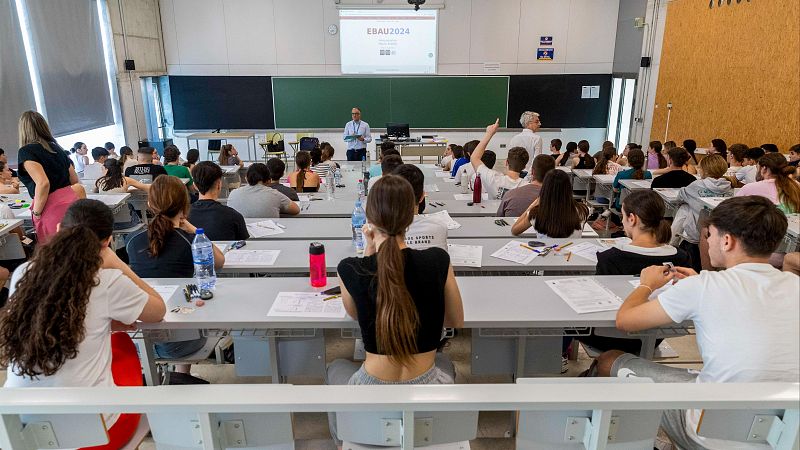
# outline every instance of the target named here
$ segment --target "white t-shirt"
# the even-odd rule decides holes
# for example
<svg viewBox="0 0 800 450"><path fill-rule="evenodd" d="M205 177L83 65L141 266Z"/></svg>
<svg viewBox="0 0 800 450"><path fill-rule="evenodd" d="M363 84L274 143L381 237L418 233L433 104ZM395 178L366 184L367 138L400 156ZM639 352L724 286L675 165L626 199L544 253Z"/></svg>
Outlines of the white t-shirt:
<svg viewBox="0 0 800 450"><path fill-rule="evenodd" d="M460 166L454 178L456 183L461 183L465 172L468 176L467 180L468 179L471 185L473 179L475 174L475 171L470 161L467 161L466 163Z"/></svg>
<svg viewBox="0 0 800 450"><path fill-rule="evenodd" d="M0 219L14 219L16 218L13 211L12 212L11 208L4 203L0 203Z"/></svg>
<svg viewBox="0 0 800 450"><path fill-rule="evenodd" d="M115 387L111 370L111 321L116 320L129 324L135 322L141 314L148 300L148 294L135 285L134 282L117 269L100 269L97 276L99 284L92 288L85 316L85 338L79 345L76 357L65 361L64 365L52 376L41 375L34 379L15 375L13 363L7 370L7 378L4 387ZM9 295L13 295L17 283L22 277L29 263L25 263L16 269L11 279ZM104 415L108 427L115 423L119 414Z"/></svg>
<svg viewBox="0 0 800 450"><path fill-rule="evenodd" d="M105 169L103 164L97 163L91 163L93 164L85 165L82 178L86 180L95 180L101 178L105 173Z"/></svg>
<svg viewBox="0 0 800 450"><path fill-rule="evenodd" d="M704 365L697 379L697 383L720 382L797 382L800 375L800 334L798 293L800 289L800 276L780 271L768 264L743 263L726 270L717 272L703 271L698 275L680 281L659 295L658 300L671 319L677 323L690 319L694 322L696 337ZM757 446L697 437L696 432L701 410L687 410L687 433L693 439L710 449L761 448Z"/></svg>
<svg viewBox="0 0 800 450"><path fill-rule="evenodd" d="M415 215L412 223L406 233L405 238L406 245L411 248L420 250L433 247L437 247L447 251L447 236L448 230L446 225L437 219L422 215Z"/></svg>
<svg viewBox="0 0 800 450"><path fill-rule="evenodd" d="M542 154L542 138L531 130L526 128L520 133L512 138L509 143L509 149L516 147L523 147L528 151L529 159L525 169L530 174L533 160L537 155Z"/></svg>
<svg viewBox="0 0 800 450"><path fill-rule="evenodd" d="M489 199L500 199L505 192L523 185L526 184L525 180L521 178L513 179L506 175L500 173L494 170L490 169L485 165L481 164L477 171L481 178L482 187L488 194Z"/></svg>
<svg viewBox="0 0 800 450"><path fill-rule="evenodd" d="M378 176L371 177L368 182L368 186L367 187L368 191L371 190L371 189L374 185L382 176L383 175L376 175Z"/></svg>

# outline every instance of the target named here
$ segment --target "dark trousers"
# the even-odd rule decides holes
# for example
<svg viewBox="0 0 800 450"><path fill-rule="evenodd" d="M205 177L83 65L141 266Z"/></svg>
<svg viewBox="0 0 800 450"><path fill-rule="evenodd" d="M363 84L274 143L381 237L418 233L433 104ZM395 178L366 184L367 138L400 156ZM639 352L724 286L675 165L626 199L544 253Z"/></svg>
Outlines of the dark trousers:
<svg viewBox="0 0 800 450"><path fill-rule="evenodd" d="M366 157L366 148L363 149L349 150L348 149L346 153L348 162L349 161L360 161Z"/></svg>

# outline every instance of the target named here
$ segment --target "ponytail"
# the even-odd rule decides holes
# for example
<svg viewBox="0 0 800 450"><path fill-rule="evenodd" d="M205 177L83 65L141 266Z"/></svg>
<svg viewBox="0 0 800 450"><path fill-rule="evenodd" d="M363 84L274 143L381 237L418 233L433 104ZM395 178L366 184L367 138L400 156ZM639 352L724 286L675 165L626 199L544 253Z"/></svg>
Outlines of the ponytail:
<svg viewBox="0 0 800 450"><path fill-rule="evenodd" d="M667 219L663 218L659 222L657 226L654 231L654 235L658 243L664 245L670 243L672 239L672 235L671 224Z"/></svg>
<svg viewBox="0 0 800 450"><path fill-rule="evenodd" d="M795 213L800 212L800 185L789 176L795 173L795 168L789 165L783 155L779 153L769 153L759 158L758 163L759 166L767 168L774 178L779 202Z"/></svg>
<svg viewBox="0 0 800 450"><path fill-rule="evenodd" d="M173 221L174 218L188 213L189 207L189 201L185 186L176 176L161 176L155 178L148 192L148 205L155 217L148 226L149 251L153 257L157 257L164 248L168 234L175 228ZM206 163L212 165L214 163Z"/></svg>
<svg viewBox="0 0 800 450"><path fill-rule="evenodd" d="M102 262L100 255L101 241L93 230L86 226L77 226L59 231L49 243L38 247L27 269L17 284L17 290L11 297L6 308L0 311L0 366L13 366L15 374L32 378L40 375L52 376L70 359L77 357L79 344L84 340L86 331L85 319L92 288L97 285L96 276Z"/></svg>
<svg viewBox="0 0 800 450"><path fill-rule="evenodd" d="M295 190L300 193L304 192L305 176L306 170L301 168L296 177L296 188Z"/></svg>
<svg viewBox="0 0 800 450"><path fill-rule="evenodd" d="M309 152L305 151L301 151L296 154L295 160L296 166L299 170L297 174L296 181L296 186L295 190L298 192L303 192L305 183L305 173L310 166L311 158Z"/></svg>
<svg viewBox="0 0 800 450"><path fill-rule="evenodd" d="M148 226L149 251L153 257L157 257L166 244L167 235L175 228L172 220L161 213L157 213Z"/></svg>
<svg viewBox="0 0 800 450"><path fill-rule="evenodd" d="M639 180L644 179L644 172L645 156L643 151L639 149L630 149L628 156L628 161L629 165L634 171L632 175L632 179L637 179Z"/></svg>
<svg viewBox="0 0 800 450"><path fill-rule="evenodd" d="M622 207L625 215L633 214L639 219L640 229L653 235L659 244L668 244L672 238L672 232L670 222L664 218L666 210L665 204L660 195L653 191L649 190L635 190L625 197L622 203Z"/></svg>
<svg viewBox="0 0 800 450"><path fill-rule="evenodd" d="M593 171L593 175L602 174L608 174L608 165L616 155L616 149L611 145L609 146L605 146L601 152L601 157Z"/></svg>

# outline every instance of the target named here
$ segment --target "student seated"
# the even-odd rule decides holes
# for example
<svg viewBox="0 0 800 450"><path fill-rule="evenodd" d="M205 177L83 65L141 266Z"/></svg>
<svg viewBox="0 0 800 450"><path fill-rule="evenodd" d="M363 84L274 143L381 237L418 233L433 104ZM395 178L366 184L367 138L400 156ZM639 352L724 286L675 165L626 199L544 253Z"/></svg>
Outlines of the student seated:
<svg viewBox="0 0 800 450"><path fill-rule="evenodd" d="M730 182L723 177L727 169L727 164L722 156L715 154L707 156L700 161L699 168L701 179L696 180L689 185L679 190L677 198L681 205L676 213L672 226L673 236L678 236L680 241L680 247L688 252L692 258L692 266L697 271L701 270L700 254L699 247L700 233L698 221L699 215L704 206L700 198L707 197L726 197L734 195Z"/></svg>
<svg viewBox="0 0 800 450"><path fill-rule="evenodd" d="M789 165L797 169L800 164L800 144L796 144L789 148Z"/></svg>
<svg viewBox="0 0 800 450"><path fill-rule="evenodd" d="M593 157L589 154L590 148L589 142L585 140L578 141L577 147L578 151L577 155L572 158L573 162L573 169L594 169L596 162Z"/></svg>
<svg viewBox="0 0 800 450"><path fill-rule="evenodd" d="M109 158L104 163L104 168L105 172L101 177L96 180L95 185L99 193L128 193L130 187L145 191L149 191L150 185L142 183L132 178L123 176L122 170L122 166L118 160Z"/></svg>
<svg viewBox="0 0 800 450"><path fill-rule="evenodd" d="M148 194L148 207L155 214L146 231L142 231L131 238L126 247L131 269L139 276L145 278L190 278L194 276L193 256L191 246L197 230L187 217L189 210L189 198L181 181L174 177L158 177L153 183ZM156 343L154 347L156 355L161 358L182 358L195 353L205 345L206 339L198 334L198 338L182 341ZM224 266L225 258L217 246L213 245L215 270L219 270ZM188 373L189 365L182 365L177 371Z"/></svg>
<svg viewBox="0 0 800 450"><path fill-rule="evenodd" d="M468 157L466 157L464 149L462 146L455 145L452 149L453 157L450 174L451 174L451 178L455 178L458 171L461 166L469 163ZM457 182L460 182L460 179L456 178Z"/></svg>
<svg viewBox="0 0 800 450"><path fill-rule="evenodd" d="M391 174L399 166L403 165L403 161L400 155L389 154L391 155L384 155L381 159L382 174ZM368 184L368 190L370 190L374 185L383 175L379 175L369 179Z"/></svg>
<svg viewBox="0 0 800 450"><path fill-rule="evenodd" d="M141 368L134 345L127 334L113 331L127 331L134 322L160 322L166 313L165 303L157 292L140 278L110 249L113 227L113 214L101 201L83 199L75 202L68 208L59 226L59 230L46 245L39 247L30 263L25 263L14 272L11 285L11 298L0 316L0 365L8 367L5 387L109 387L141 384ZM102 414L110 440L108 448L121 448L132 436L138 424L139 414Z"/></svg>
<svg viewBox="0 0 800 450"><path fill-rule="evenodd" d="M290 186L298 193L309 192L318 192L321 181L318 175L309 170L311 160L310 155L307 151L299 151L295 158L295 165L298 169L289 175Z"/></svg>
<svg viewBox="0 0 800 450"><path fill-rule="evenodd" d="M4 149L0 148L0 162L2 162L7 165L8 165L8 159ZM12 179L14 179L18 178L18 176L17 172L9 167L11 174ZM14 180L17 181L19 180Z"/></svg>
<svg viewBox="0 0 800 450"><path fill-rule="evenodd" d="M746 150L743 161L743 167L735 173L736 178L740 183L747 184L756 182L759 178L758 160L765 155L764 149L756 147Z"/></svg>
<svg viewBox="0 0 800 450"><path fill-rule="evenodd" d="M239 168L243 168L243 161L239 158L238 153L235 147L231 144L226 144L221 146L220 153L218 157L218 161L220 166L239 166Z"/></svg>
<svg viewBox="0 0 800 450"><path fill-rule="evenodd" d="M125 169L124 174L127 177L138 177L150 175L153 181L160 175L169 175L161 165L153 164L153 154L156 150L152 147L142 147L138 149L137 158L138 164L132 165Z"/></svg>
<svg viewBox="0 0 800 450"><path fill-rule="evenodd" d="M322 178L326 176L338 167L338 164L332 160L335 150L331 144L327 142L322 142L320 145L320 161L312 167L312 171Z"/></svg>
<svg viewBox="0 0 800 450"><path fill-rule="evenodd" d="M442 156L441 161L439 165L445 172L451 170L451 165L453 161L453 154L452 149L455 144L450 143L446 145L445 151ZM394 148L394 144L392 142L392 148Z"/></svg>
<svg viewBox="0 0 800 450"><path fill-rule="evenodd" d="M651 171L667 167L667 163L665 158L661 152L663 146L660 141L650 141L648 149L646 155L646 169Z"/></svg>
<svg viewBox="0 0 800 450"><path fill-rule="evenodd" d="M727 160L727 151L728 147L725 141L721 139L712 139L710 147L707 150L707 155L717 154L723 157L724 160Z"/></svg>
<svg viewBox="0 0 800 450"><path fill-rule="evenodd" d="M573 168L575 164L575 157L577 154L578 148L576 142L571 141L566 144L565 151L560 154L555 160L555 165L564 167Z"/></svg>
<svg viewBox="0 0 800 450"><path fill-rule="evenodd" d="M369 171L370 180L380 176L384 173L382 167L383 158L391 155L395 155L400 156L399 151L395 149L394 143L390 141L386 141L381 143L381 154L376 164L371 164Z"/></svg>
<svg viewBox="0 0 800 450"><path fill-rule="evenodd" d="M645 161L645 157L643 151L637 148L629 151L628 156L628 160L629 168L618 172L613 180L612 185L615 192L619 192L622 187L620 181L628 179L640 180L653 178L650 172L644 169ZM617 230L621 224L618 217L609 210L606 210L599 218L592 223L592 228L599 230L605 230L608 226L609 230ZM615 195L614 209L619 211L620 207L620 195ZM613 222L607 225L608 219Z"/></svg>
<svg viewBox="0 0 800 450"><path fill-rule="evenodd" d="M85 166L82 178L89 180L95 180L103 176L105 170L103 165L106 160L109 159L109 152L103 147L96 147L91 150L91 154L94 162Z"/></svg>
<svg viewBox="0 0 800 450"><path fill-rule="evenodd" d="M186 187L192 189L194 182L189 167L180 164L180 150L175 145L169 145L164 150L164 168L169 175L184 179L189 179L188 183L186 183Z"/></svg>
<svg viewBox="0 0 800 450"><path fill-rule="evenodd" d="M617 328L626 332L635 332L692 320L704 366L700 372L661 364L618 351L606 352L599 357L597 367L600 376L628 376L647 377L658 383L692 382L705 383L736 382L797 382L800 363L800 336L798 332L800 277L774 269L768 262L771 253L778 247L787 229L787 218L770 201L756 195L727 199L710 213L709 242L712 265L727 269L719 272L704 271L699 274L689 268L677 267L674 273L657 264L641 271L640 284L626 299L616 315ZM700 437L696 433L703 410L666 410L660 426L677 447L684 449L712 448L717 449L744 448L736 443ZM677 280L675 284L659 294L656 299L647 301L654 291Z"/></svg>
<svg viewBox="0 0 800 450"><path fill-rule="evenodd" d="M424 189L424 174L418 167L412 164L403 164L395 169L392 173L405 179L411 184L414 196L417 200L417 205L414 211L415 214L411 225L405 233L405 242L408 247L415 249L424 249L432 247L437 247L447 251L447 240L448 230L446 225L441 221L421 214L425 208L426 196Z"/></svg>
<svg viewBox="0 0 800 450"><path fill-rule="evenodd" d="M267 167L269 171L270 180L267 184L267 186L283 194L293 201L300 201L296 191L292 188L284 185L281 182L285 172L285 163L279 158L272 158L267 161Z"/></svg>
<svg viewBox="0 0 800 450"><path fill-rule="evenodd" d="M770 153L779 153L780 151L777 145L770 143L766 143L768 144L764 144L760 145L760 149L761 147L767 154Z"/></svg>
<svg viewBox="0 0 800 450"><path fill-rule="evenodd" d="M616 148L612 146L602 148L600 157L593 171L594 175L606 174L609 175L614 175L625 169L616 162L618 158Z"/></svg>
<svg viewBox="0 0 800 450"><path fill-rule="evenodd" d="M459 328L463 326L463 307L459 290L447 252L439 248L416 250L408 248L405 243L405 230L412 224L417 202L410 184L399 176L386 174L377 182L367 200L366 214L368 223L364 230L366 245L363 258L354 257L346 258L339 263L337 270L341 283L342 299L349 316L358 320L366 352L366 360L361 364L342 359L335 360L328 366L326 382L333 385L416 384L453 384L455 379L454 366L447 356L436 351L440 346L443 327ZM335 438L335 417L331 415L331 431Z"/></svg>
<svg viewBox="0 0 800 450"><path fill-rule="evenodd" d="M120 154L119 161L123 166L123 173L130 167L139 163L134 155L133 150L128 146L124 146L120 148Z"/></svg>
<svg viewBox="0 0 800 450"><path fill-rule="evenodd" d="M528 162L528 151L522 147L514 147L509 150L506 162L506 175L493 170L494 161L491 162L491 167L483 161L483 157L490 152L485 149L499 127L499 120L487 127L485 134L470 157L471 164L474 170L481 178L482 187L488 195L489 199L502 199L506 192L519 187L526 183L519 175L524 170Z"/></svg>
<svg viewBox="0 0 800 450"><path fill-rule="evenodd" d="M727 161L729 165L728 171L726 172L725 177L731 179L735 179L735 174L744 167L744 160L748 147L743 144L733 144L728 149Z"/></svg>
<svg viewBox="0 0 800 450"><path fill-rule="evenodd" d="M474 168L470 163L470 159L472 154L477 147L479 140L473 140L468 142L464 146L464 158L466 159L466 163L462 165L456 170L455 175L455 182L458 186L464 177L464 174L466 174L468 179L471 183L474 178L475 172Z"/></svg>
<svg viewBox="0 0 800 450"><path fill-rule="evenodd" d="M0 194L19 194L19 181L14 179L10 168L6 162L0 161Z"/></svg>
<svg viewBox="0 0 800 450"><path fill-rule="evenodd" d="M554 158L555 159L561 156L561 148L563 144L561 140L559 139L553 139L551 140L550 149L550 156Z"/></svg>
<svg viewBox="0 0 800 450"><path fill-rule="evenodd" d="M779 153L769 153L758 159L759 174L762 180L747 184L737 192L735 196L759 195L767 198L777 205L780 210L787 214L792 214L800 212L800 184L790 177L795 173L795 168L789 165L784 156Z"/></svg>
<svg viewBox="0 0 800 450"><path fill-rule="evenodd" d="M539 197L545 175L555 169L555 161L551 155L537 155L534 159L531 169L531 182L510 190L503 196L496 214L499 217L518 217Z"/></svg>
<svg viewBox="0 0 800 450"><path fill-rule="evenodd" d="M115 146L113 142L105 142L104 147L108 153L108 158L113 159L118 159L119 157L120 156L116 153Z"/></svg>
<svg viewBox="0 0 800 450"><path fill-rule="evenodd" d="M186 156L186 161L182 164L186 167L191 171L191 170L198 161L199 159L199 149L188 149Z"/></svg>
<svg viewBox="0 0 800 450"><path fill-rule="evenodd" d="M545 175L539 196L519 218L513 224L511 232L515 236L522 234L532 226L541 237L548 238L557 238L580 237L589 213L588 207L584 203L573 199L571 177L561 170L552 170Z"/></svg>
<svg viewBox="0 0 800 450"><path fill-rule="evenodd" d="M203 228L210 240L218 241L231 240L235 241L249 239L245 221L241 214L234 209L219 202L218 198L222 187L223 173L219 166L209 161L197 163L192 170L192 175L200 195L198 200L192 204L188 219L199 228Z"/></svg>
<svg viewBox="0 0 800 450"><path fill-rule="evenodd" d="M654 178L650 188L673 188L677 189L687 186L698 179L686 170L690 155L686 150L680 147L676 147L669 150L666 157L668 164L668 168L659 176Z"/></svg>
<svg viewBox="0 0 800 450"><path fill-rule="evenodd" d="M236 189L230 193L227 205L246 218L278 218L281 214L296 215L300 213L300 207L276 189L272 189L267 185L270 181L270 171L264 163L253 163L248 169L246 176L248 185Z"/></svg>

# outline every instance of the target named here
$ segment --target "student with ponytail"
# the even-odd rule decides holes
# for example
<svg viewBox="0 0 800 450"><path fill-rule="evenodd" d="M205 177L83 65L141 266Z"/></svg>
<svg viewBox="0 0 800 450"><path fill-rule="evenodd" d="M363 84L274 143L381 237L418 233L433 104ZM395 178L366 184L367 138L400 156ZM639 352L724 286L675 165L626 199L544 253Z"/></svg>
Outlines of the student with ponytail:
<svg viewBox="0 0 800 450"><path fill-rule="evenodd" d="M779 153L768 153L758 159L758 168L762 181L747 184L737 192L735 196L758 195L768 198L782 211L787 214L800 213L800 184L789 176L795 173L795 168L788 163L783 155Z"/></svg>
<svg viewBox="0 0 800 450"><path fill-rule="evenodd" d="M132 272L109 246L112 240L113 214L101 201L83 199L74 202L67 210L57 232L47 245L39 246L31 261L22 265L15 271L11 284L11 297L7 306L0 313L0 365L8 367L5 387L104 387L141 385L141 367L133 343L126 333L111 333L115 330L123 330L136 321L159 322L167 312L164 302L157 292ZM139 414L104 414L110 442L100 449L120 449L131 437L138 424Z"/></svg>
<svg viewBox="0 0 800 450"><path fill-rule="evenodd" d="M578 153L573 159L573 169L594 169L596 162L593 157L589 154L590 148L589 142L585 140L580 140L577 145Z"/></svg>
<svg viewBox="0 0 800 450"><path fill-rule="evenodd" d="M601 152L601 156L593 171L593 175L604 174L615 175L624 169L616 162L618 157L616 149L613 145L604 147Z"/></svg>
<svg viewBox="0 0 800 450"><path fill-rule="evenodd" d="M289 175L290 186L295 189L297 193L310 192L318 192L321 181L320 176L310 170L311 157L308 151L299 151L295 158L295 163L297 170Z"/></svg>
<svg viewBox="0 0 800 450"><path fill-rule="evenodd" d="M328 367L327 378L328 384L443 384L454 383L454 365L441 353L436 352L440 346L443 327L463 327L463 306L448 254L444 250L435 247L422 250L409 249L405 243L405 232L412 223L418 205L411 184L399 176L386 174L376 183L368 196L366 212L368 224L364 232L366 244L364 258L345 258L338 265L343 301L348 314L359 321L367 357L362 365L344 360L336 360Z"/></svg>

